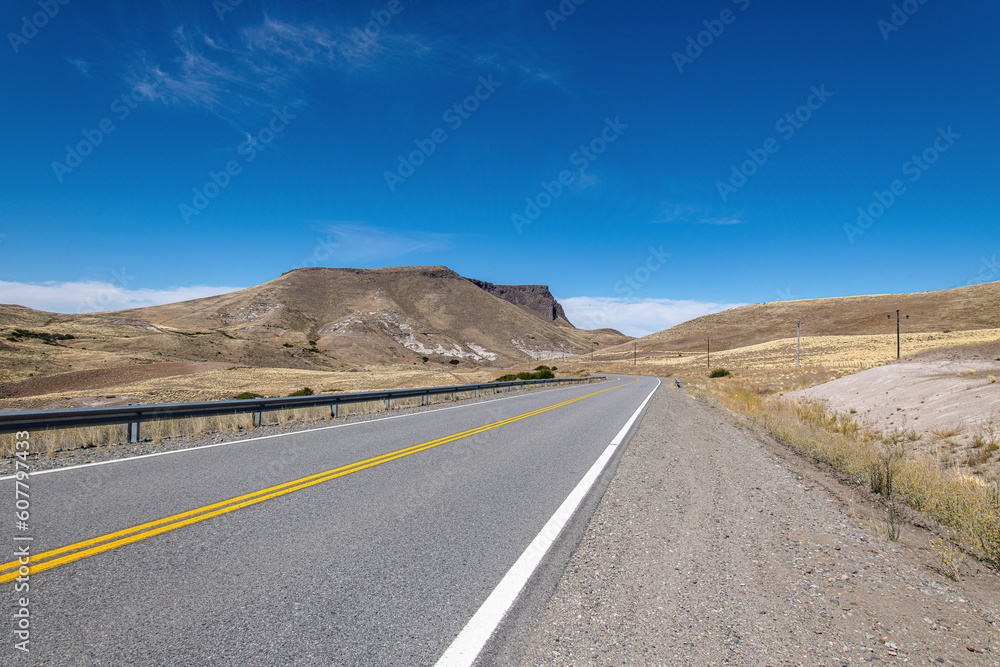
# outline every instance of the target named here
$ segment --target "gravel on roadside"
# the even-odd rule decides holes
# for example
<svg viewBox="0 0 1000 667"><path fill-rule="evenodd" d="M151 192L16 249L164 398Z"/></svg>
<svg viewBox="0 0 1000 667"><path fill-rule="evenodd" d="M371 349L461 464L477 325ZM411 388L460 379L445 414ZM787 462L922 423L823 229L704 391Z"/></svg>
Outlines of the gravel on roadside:
<svg viewBox="0 0 1000 667"><path fill-rule="evenodd" d="M1000 592L997 575L972 560L961 582L952 581L936 569L921 530L908 526L900 543L880 537L878 515L861 509L864 498L813 463L770 440L740 430L718 409L699 402L665 382L655 395L608 488L521 658L522 667L549 665L860 665L871 664L998 665L1000 647L994 645Z"/></svg>

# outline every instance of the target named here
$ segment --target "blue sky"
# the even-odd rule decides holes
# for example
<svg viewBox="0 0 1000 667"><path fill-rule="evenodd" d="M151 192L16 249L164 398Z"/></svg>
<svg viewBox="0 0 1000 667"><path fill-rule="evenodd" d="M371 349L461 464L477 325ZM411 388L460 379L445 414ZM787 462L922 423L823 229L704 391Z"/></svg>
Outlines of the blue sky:
<svg viewBox="0 0 1000 667"><path fill-rule="evenodd" d="M613 3L600 0L462 2L398 0L293 3L246 0L135 3L73 0L16 1L0 9L3 132L0 141L0 301L70 312L156 303L252 286L300 266L446 265L463 275L499 283L547 283L579 326L613 326L637 335L733 304L843 295L932 290L997 278L1000 131L996 122L1000 57L995 38L1000 6L983 0L766 4L760 0Z"/></svg>

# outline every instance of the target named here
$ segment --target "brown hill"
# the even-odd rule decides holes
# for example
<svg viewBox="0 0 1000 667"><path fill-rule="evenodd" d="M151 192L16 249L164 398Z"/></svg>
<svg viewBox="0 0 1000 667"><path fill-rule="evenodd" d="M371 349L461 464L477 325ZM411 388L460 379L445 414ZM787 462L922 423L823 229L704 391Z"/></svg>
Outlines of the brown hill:
<svg viewBox="0 0 1000 667"><path fill-rule="evenodd" d="M711 337L713 351L738 348L794 337L796 332L795 322L802 321L802 336L827 336L895 333L895 322L891 319L899 308L901 316L910 318L901 322L901 331L910 333L929 332L965 331L1000 327L1000 281L939 291L893 295L889 294L775 302L744 306L697 318L663 331L651 334L636 341L639 350L649 352L702 352L706 346L705 339ZM632 346L615 347L613 351L631 351Z"/></svg>
<svg viewBox="0 0 1000 667"><path fill-rule="evenodd" d="M45 313L18 306L0 306L0 332L8 349L0 357L0 382L71 372L152 363L213 362L258 367L333 370L370 364L417 364L457 360L464 364L496 366L566 357L589 350L593 341L604 348L630 339L614 330L585 331L572 328L546 287L505 290L508 296L523 297L517 305L499 298L447 268L438 266L366 269L305 268L292 271L262 285L219 296L140 309L77 315ZM546 298L551 299L554 320L536 311ZM14 329L28 330L28 335L14 335Z"/></svg>

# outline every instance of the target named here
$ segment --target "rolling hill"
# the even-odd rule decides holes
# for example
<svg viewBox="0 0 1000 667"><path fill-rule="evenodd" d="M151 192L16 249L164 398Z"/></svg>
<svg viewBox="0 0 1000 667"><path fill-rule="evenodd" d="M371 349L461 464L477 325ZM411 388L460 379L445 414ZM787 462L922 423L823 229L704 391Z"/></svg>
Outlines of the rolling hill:
<svg viewBox="0 0 1000 667"><path fill-rule="evenodd" d="M89 314L53 314L12 305L0 306L1 345L0 382L20 381L30 377L157 363L218 363L253 367L310 370L339 370L371 364L419 364L454 360L473 366L500 366L562 358L590 350L593 342L605 348L631 339L611 329L591 331L574 328L545 286L500 286L467 279L443 266L370 269L308 268L294 270L262 285L218 296L146 308Z"/></svg>
<svg viewBox="0 0 1000 667"><path fill-rule="evenodd" d="M712 350L724 350L752 346L796 336L795 322L802 322L802 336L841 336L895 333L895 322L889 319L899 308L901 316L910 318L901 323L902 332L917 333L994 329L1000 327L1000 281L966 287L920 293L871 295L774 302L744 306L697 318L637 340L638 350L650 352L701 352L706 348L705 338L712 338ZM633 347L630 342L627 347L630 353ZM615 349L625 350L626 345Z"/></svg>

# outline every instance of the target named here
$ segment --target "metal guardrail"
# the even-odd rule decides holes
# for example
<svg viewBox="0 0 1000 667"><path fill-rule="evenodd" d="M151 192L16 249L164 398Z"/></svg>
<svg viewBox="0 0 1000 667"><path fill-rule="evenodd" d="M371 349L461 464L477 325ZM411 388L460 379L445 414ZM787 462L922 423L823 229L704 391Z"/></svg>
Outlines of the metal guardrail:
<svg viewBox="0 0 1000 667"><path fill-rule="evenodd" d="M477 398L484 389L496 391L510 387L568 384L574 384L607 379L601 375L596 377L509 381L442 387L321 395L165 404L117 406L55 410L0 412L0 433L58 428L120 424L127 424L128 442L139 442L139 424L148 421L252 413L254 428L261 426L261 413L274 410L329 406L332 419L337 417L339 405L384 400L388 410L391 399L423 397L422 405L427 405L429 396L451 393L454 400L459 392L475 391Z"/></svg>

